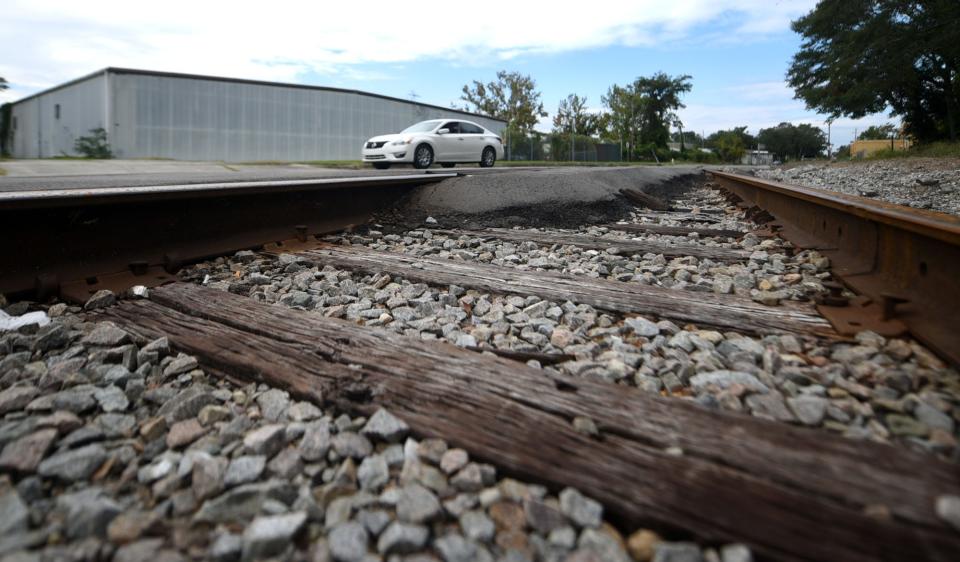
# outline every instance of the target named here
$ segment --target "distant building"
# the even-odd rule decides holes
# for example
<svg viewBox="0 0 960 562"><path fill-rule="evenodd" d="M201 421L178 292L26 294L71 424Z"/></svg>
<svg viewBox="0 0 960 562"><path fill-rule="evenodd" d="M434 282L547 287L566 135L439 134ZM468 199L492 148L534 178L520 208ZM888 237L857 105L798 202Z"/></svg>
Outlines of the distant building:
<svg viewBox="0 0 960 562"><path fill-rule="evenodd" d="M117 68L108 68L14 102L11 113L10 144L12 155L18 158L38 158L73 155L76 138L89 135L92 129L104 128L113 154L119 158L162 158L184 160L263 161L359 160L362 143L371 136L398 131L416 122L436 118L457 118L470 120L499 134L507 127L505 121L462 111L354 90Z"/></svg>
<svg viewBox="0 0 960 562"><path fill-rule="evenodd" d="M773 154L766 150L748 150L741 159L741 163L747 165L772 165L774 161L774 157Z"/></svg>
<svg viewBox="0 0 960 562"><path fill-rule="evenodd" d="M698 146L688 143L684 143L683 149L688 150L697 150L708 153L712 152L710 149L698 147ZM670 150L677 151L681 151L681 142L668 142L667 146Z"/></svg>
<svg viewBox="0 0 960 562"><path fill-rule="evenodd" d="M850 149L851 157L856 158L865 158L877 152L885 150L901 151L909 149L912 144L911 139L905 138L898 138L896 139L868 140L857 140L852 142Z"/></svg>

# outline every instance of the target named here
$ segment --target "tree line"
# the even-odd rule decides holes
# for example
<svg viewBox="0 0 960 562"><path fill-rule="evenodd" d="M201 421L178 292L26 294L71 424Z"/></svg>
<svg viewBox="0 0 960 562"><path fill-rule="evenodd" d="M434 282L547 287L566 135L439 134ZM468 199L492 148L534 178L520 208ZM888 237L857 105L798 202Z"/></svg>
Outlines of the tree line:
<svg viewBox="0 0 960 562"><path fill-rule="evenodd" d="M671 76L659 71L651 76L638 78L629 84L610 86L601 99L602 110L590 112L587 98L574 93L560 101L552 120L551 150L561 159L571 152L573 143L583 146L591 142L613 143L620 146L625 160L645 160L678 158L709 161L739 162L746 152L762 145L780 160L810 158L821 154L827 146L826 135L818 128L805 124L782 123L775 127L760 130L757 136L749 134L746 126L715 132L705 138L692 131L686 131L677 111L685 107L680 98L693 88L690 75ZM509 122L506 135L536 159L536 148L530 144L529 137L538 135L534 128L542 117L547 117L535 80L518 72L499 71L494 81L463 86L461 98L465 103L461 109L483 113ZM669 143L679 143L679 150L669 150Z"/></svg>

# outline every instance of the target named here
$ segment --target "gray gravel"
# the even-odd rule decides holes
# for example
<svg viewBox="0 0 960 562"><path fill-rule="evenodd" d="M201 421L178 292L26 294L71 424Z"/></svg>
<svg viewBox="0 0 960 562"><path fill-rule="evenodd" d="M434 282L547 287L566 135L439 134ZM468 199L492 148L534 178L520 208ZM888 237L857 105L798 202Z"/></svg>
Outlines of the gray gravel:
<svg viewBox="0 0 960 562"><path fill-rule="evenodd" d="M247 252L200 265L183 273L183 278L269 302L386 328L411 337L484 348L571 355L575 359L547 368L694 401L706 406L829 431L853 438L889 442L951 458L960 456L960 376L918 343L904 339L887 339L866 331L847 344L775 333L759 338L731 331L723 332L650 318L599 311L582 304L485 293L456 286L433 287L384 274L361 275L283 255L275 259ZM748 234L742 240L648 235L633 236L589 226L579 231L614 239L646 238L751 250L750 258L742 263L720 264L688 257L668 259L658 255L629 256L614 252L448 236L424 227L398 234L385 234L375 230L327 239L333 243L365 245L378 250L484 263L521 269L558 271L575 275L657 285L675 290L733 293L774 307L787 300L805 301L824 291L823 282L830 279L829 260L810 250L793 254L791 244L777 238L761 239ZM710 189L690 190L676 205L701 210L704 226L748 230L753 226ZM640 224L663 216L638 211L629 220ZM589 424L579 424L589 433Z"/></svg>
<svg viewBox="0 0 960 562"><path fill-rule="evenodd" d="M0 334L0 555L19 560L251 560L269 557L280 560L666 560L750 561L750 550L738 544L709 546L666 540L650 529L617 529L605 520L603 505L569 487L555 495L539 485L498 477L496 467L472 460L469 448L452 448L439 439L413 440L406 422L382 409L367 419L298 401L283 391L260 384L237 385L206 374L194 357L178 353L165 338L144 343L113 324L84 322L77 307L56 304L45 308L53 322ZM434 287L383 274L359 275L285 256L271 258L248 251L185 269L182 278L272 304L310 310L423 339L490 348L570 354L574 359L549 368L728 410L842 434L850 438L886 441L956 460L960 401L960 376L917 343L864 332L846 344L777 334L759 338L647 318L605 313L577 303L484 293L456 286ZM644 256L447 237L423 227L393 235L371 230L329 240L415 254L659 285L674 290L731 292L770 304L811 298L829 277L829 263L811 252L792 255L790 245L778 239L684 239L685 243L714 244L763 252L738 265ZM752 227L708 190L693 190L678 205L723 211L703 214L703 226ZM958 498L942 497L935 508L942 519L958 526ZM629 221L676 223L648 213L634 212ZM13 315L25 313L31 305L13 302L4 309ZM576 230L613 238L627 236L588 227ZM588 418L573 421L585 434L597 430ZM110 298L101 294L96 306L110 306Z"/></svg>
<svg viewBox="0 0 960 562"><path fill-rule="evenodd" d="M806 164L785 169L779 168L756 170L757 176L782 182L823 188L849 194L880 199L892 203L923 209L929 209L960 216L960 161L947 159L922 159L906 158L901 159L835 164Z"/></svg>
<svg viewBox="0 0 960 562"><path fill-rule="evenodd" d="M674 545L643 528L625 537L603 518L603 506L570 487L554 497L543 487L497 476L497 468L472 461L467 450L450 448L440 439L414 440L405 421L381 409L367 420L295 400L284 391L259 384L238 385L207 375L193 357L177 353L165 338L144 343L109 322L84 322L79 307L58 306L50 325L0 333L0 405L0 560L184 561L189 560L401 560L544 560L586 559L621 560L651 560ZM37 345L54 329L64 337L40 349ZM696 547L706 558L719 560L717 549Z"/></svg>

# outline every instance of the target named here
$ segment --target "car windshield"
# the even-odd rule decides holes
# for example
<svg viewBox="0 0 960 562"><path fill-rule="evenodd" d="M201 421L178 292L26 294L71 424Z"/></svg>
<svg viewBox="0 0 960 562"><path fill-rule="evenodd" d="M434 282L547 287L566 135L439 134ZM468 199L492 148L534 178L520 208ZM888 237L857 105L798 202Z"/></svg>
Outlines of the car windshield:
<svg viewBox="0 0 960 562"><path fill-rule="evenodd" d="M435 127L436 127L440 120L431 120L417 123L401 131L401 133L410 133L427 132L431 131Z"/></svg>

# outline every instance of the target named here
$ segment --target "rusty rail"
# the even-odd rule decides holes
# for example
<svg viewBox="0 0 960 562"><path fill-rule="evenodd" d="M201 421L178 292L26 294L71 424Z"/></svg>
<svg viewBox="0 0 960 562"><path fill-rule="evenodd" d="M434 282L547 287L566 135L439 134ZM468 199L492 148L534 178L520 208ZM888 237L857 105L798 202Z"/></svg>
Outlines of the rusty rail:
<svg viewBox="0 0 960 562"><path fill-rule="evenodd" d="M746 206L761 209L774 218L769 224L798 247L816 249L831 259L833 273L860 297L849 300L834 295L818 307L839 332L850 334L865 328L887 335L894 335L908 329L912 335L955 365L960 365L960 220L947 214L896 205L880 201L807 187L788 185L731 173L711 171L714 181Z"/></svg>
<svg viewBox="0 0 960 562"><path fill-rule="evenodd" d="M367 221L373 213L400 198L408 188L453 177L458 173L415 174L293 180L54 190L14 191L0 193L0 239L8 243L0 259L0 293L46 298L57 294L69 300L82 301L101 287L119 291L135 284L151 286L168 281L182 264L273 242L341 230Z"/></svg>

